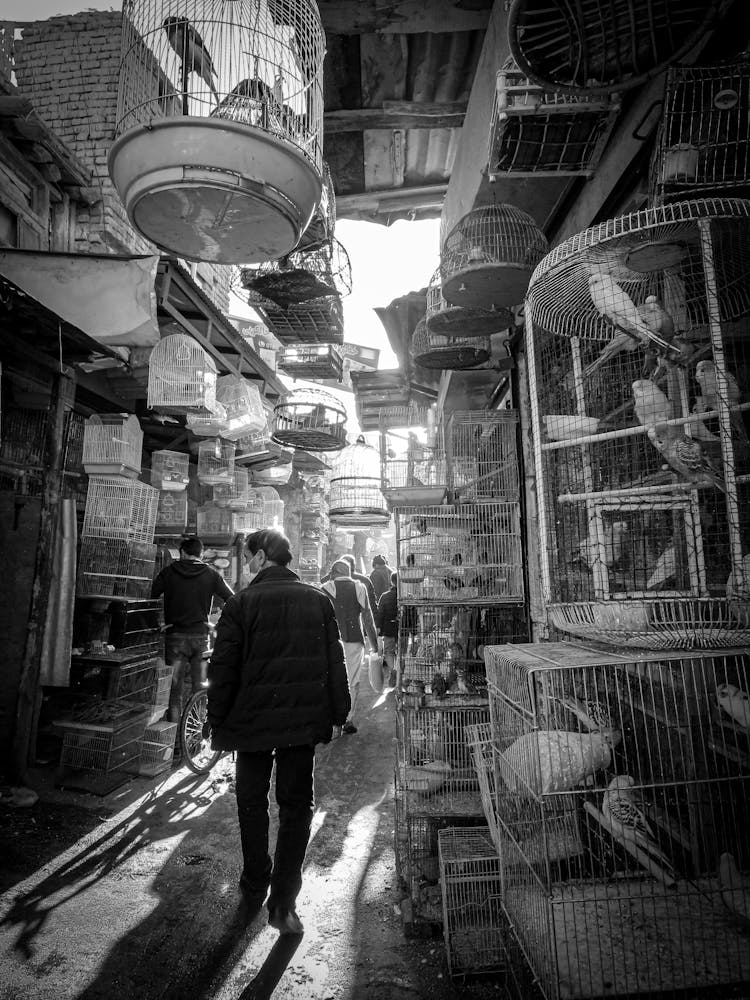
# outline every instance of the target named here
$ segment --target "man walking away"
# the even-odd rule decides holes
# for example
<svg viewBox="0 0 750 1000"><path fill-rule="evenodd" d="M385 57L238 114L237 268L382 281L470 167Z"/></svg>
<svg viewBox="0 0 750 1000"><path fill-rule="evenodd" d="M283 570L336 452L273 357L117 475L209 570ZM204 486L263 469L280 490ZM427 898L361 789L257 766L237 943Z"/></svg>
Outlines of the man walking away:
<svg viewBox="0 0 750 1000"><path fill-rule="evenodd" d="M303 925L296 911L296 900L302 885L302 870L314 808L314 746L339 735L351 707L343 649L336 620L329 598L316 588L303 582L287 567L292 558L288 539L282 532L267 528L250 533L245 542L249 573L256 574L249 585L226 604L220 620L208 672L208 714L214 750L236 750L236 793L243 860L240 889L250 911L260 909L268 891L269 924L283 934L303 934ZM270 780L274 761L276 765L275 794L279 810L279 824L273 863L268 850Z"/></svg>
<svg viewBox="0 0 750 1000"><path fill-rule="evenodd" d="M204 683L203 657L208 648L208 638L211 628L209 618L214 597L226 602L234 593L220 574L202 561L203 543L197 536L188 536L179 544L180 559L170 564L158 574L152 585L151 597L164 597L164 618L167 629L165 640L165 662L173 667L168 713L168 721L179 722L183 707L183 692L188 666L192 693L196 692Z"/></svg>
<svg viewBox="0 0 750 1000"><path fill-rule="evenodd" d="M322 585L322 589L331 597L336 617L343 641L351 700L351 711L343 727L344 734L353 734L358 731L354 721L359 698L359 690L365 650L365 631L373 652L378 650L377 634L365 586L360 581L351 579L349 563L342 558L334 563L331 570L332 579Z"/></svg>
<svg viewBox="0 0 750 1000"><path fill-rule="evenodd" d="M359 573L356 569L356 560L353 554L349 553L342 556L341 559L349 564L350 570L350 574L353 580L361 582L365 587L367 594L371 611L374 618L374 612L377 605L377 599L374 588L369 576Z"/></svg>
<svg viewBox="0 0 750 1000"><path fill-rule="evenodd" d="M393 572L390 577L391 587L379 598L375 620L379 635L383 636L383 661L390 670L388 682L388 687L395 687L397 682L396 659L396 649L398 633L397 573Z"/></svg>
<svg viewBox="0 0 750 1000"><path fill-rule="evenodd" d="M372 571L369 577L372 584L375 595L375 601L378 602L382 596L391 587L391 580L392 570L387 564L386 559L381 555L374 555L372 562Z"/></svg>

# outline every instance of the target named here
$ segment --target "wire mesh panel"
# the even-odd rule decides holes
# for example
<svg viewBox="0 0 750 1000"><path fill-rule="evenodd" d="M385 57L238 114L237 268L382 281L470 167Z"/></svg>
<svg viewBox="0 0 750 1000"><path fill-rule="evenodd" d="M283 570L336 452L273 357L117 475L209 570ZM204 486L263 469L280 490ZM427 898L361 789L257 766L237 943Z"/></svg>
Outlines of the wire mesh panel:
<svg viewBox="0 0 750 1000"><path fill-rule="evenodd" d="M737 923L742 897L736 891L750 865L746 832L750 815L747 699L737 695L750 684L750 656L746 649L630 657L570 643L545 643L489 648L487 659L503 881L503 906L546 997L630 996L692 989L694 996L726 996L750 984L750 953Z"/></svg>
<svg viewBox="0 0 750 1000"><path fill-rule="evenodd" d="M227 507L220 507L212 503L207 503L198 508L196 515L197 533L205 541L230 543L238 534L245 534L266 526L263 519L262 509L258 510L252 508L245 511L234 511Z"/></svg>
<svg viewBox="0 0 750 1000"><path fill-rule="evenodd" d="M504 967L503 940L507 933L507 924L501 905L500 862L487 828L464 829L449 827L438 832L438 852L443 904L443 929L449 973L454 976L498 971Z"/></svg>
<svg viewBox="0 0 750 1000"><path fill-rule="evenodd" d="M331 379L342 380L343 370L343 356L335 345L294 344L283 349L278 359L278 367L291 377L314 380Z"/></svg>
<svg viewBox="0 0 750 1000"><path fill-rule="evenodd" d="M220 435L228 440L234 441L253 432L262 430L266 425L266 415L258 386L240 376L228 375L219 378L217 383L216 398L225 408L226 414Z"/></svg>
<svg viewBox="0 0 750 1000"><path fill-rule="evenodd" d="M741 643L747 641L743 605L746 554L750 540L750 444L748 433L750 358L744 326L750 309L749 257L750 203L737 200L705 200L676 203L614 219L564 241L540 264L531 281L526 312L534 449L539 495L542 590L560 627L599 624L609 640L613 632L641 646Z"/></svg>
<svg viewBox="0 0 750 1000"><path fill-rule="evenodd" d="M415 363L426 369L447 370L462 370L476 367L488 361L491 353L489 337L469 337L457 335L449 337L438 336L430 332L426 320L422 319L417 324L412 334L411 353Z"/></svg>
<svg viewBox="0 0 750 1000"><path fill-rule="evenodd" d="M54 724L64 732L60 763L63 768L109 772L120 768L137 758L140 740L145 730L146 716L143 709L113 700L107 700L94 703L76 713L74 718L55 720Z"/></svg>
<svg viewBox="0 0 750 1000"><path fill-rule="evenodd" d="M501 847L498 818L496 810L499 801L498 790L499 777L495 763L495 754L493 736L493 728L491 723L482 723L467 727L467 740L470 748L472 760L477 775L483 811L488 825L487 830L498 855Z"/></svg>
<svg viewBox="0 0 750 1000"><path fill-rule="evenodd" d="M507 329L513 325L512 313L506 309L500 309L450 305L443 296L441 271L439 267L433 275L427 288L425 320L428 334L437 338L458 338L461 343L467 338L486 338L490 335ZM484 349L489 353L489 346L485 345Z"/></svg>
<svg viewBox="0 0 750 1000"><path fill-rule="evenodd" d="M278 260L241 270L241 282L243 287L271 301L283 309L306 301L334 295L345 296L351 292L352 286L351 266L347 252L341 243L332 237L329 241L314 249L294 252Z"/></svg>
<svg viewBox="0 0 750 1000"><path fill-rule="evenodd" d="M242 510L247 507L249 500L249 489L248 472L246 468L234 466L231 482L214 483L213 488L213 500L217 505L229 507L233 509Z"/></svg>
<svg viewBox="0 0 750 1000"><path fill-rule="evenodd" d="M746 185L750 179L750 61L746 55L740 59L712 66L673 67L667 72L663 112L652 168L651 186L654 199L677 198L703 191L707 192Z"/></svg>
<svg viewBox="0 0 750 1000"><path fill-rule="evenodd" d="M188 498L185 490L179 495L172 491L166 491L162 490L159 494L155 527L155 535L159 536L180 534L187 527L188 509Z"/></svg>
<svg viewBox="0 0 750 1000"><path fill-rule="evenodd" d="M133 540L150 542L153 537L159 495L158 491L143 483L113 476L90 476L88 487L82 534L94 537Z"/></svg>
<svg viewBox="0 0 750 1000"><path fill-rule="evenodd" d="M379 413L381 469L381 485L383 494L391 506L413 506L421 504L441 504L447 493L447 468L442 425L437 421L433 410L404 406L382 407Z"/></svg>
<svg viewBox="0 0 750 1000"><path fill-rule="evenodd" d="M524 600L520 530L520 511L518 502L488 502L459 506L404 508L396 511L399 604L474 604Z"/></svg>
<svg viewBox="0 0 750 1000"><path fill-rule="evenodd" d="M217 376L214 362L193 337L181 334L172 334L161 339L150 353L149 364L147 406L161 413L194 414L206 415L215 413Z"/></svg>
<svg viewBox="0 0 750 1000"><path fill-rule="evenodd" d="M491 182L506 174L527 176L591 175L595 170L620 110L619 101L609 95L593 96L546 90L522 73L511 56L496 74L495 99L489 136L488 175Z"/></svg>
<svg viewBox="0 0 750 1000"><path fill-rule="evenodd" d="M164 491L180 491L185 490L189 482L189 454L166 450L158 450L151 453L151 484L154 488Z"/></svg>
<svg viewBox="0 0 750 1000"><path fill-rule="evenodd" d="M292 392L274 408L274 426L272 439L282 445L301 448L310 451L338 451L346 446L346 411L342 403L332 395L316 389L300 389Z"/></svg>
<svg viewBox="0 0 750 1000"><path fill-rule="evenodd" d="M518 415L516 411L498 411L475 410L471 411L454 411L449 414L445 433L449 475L449 488L452 499L465 501L491 499L518 500L519 492L518 449L517 440Z"/></svg>
<svg viewBox="0 0 750 1000"><path fill-rule="evenodd" d="M197 476L199 482L208 485L224 484L233 485L234 481L234 458L236 447L235 443L218 437L202 441L198 443Z"/></svg>
<svg viewBox="0 0 750 1000"><path fill-rule="evenodd" d="M495 204L472 210L458 222L447 236L441 249L442 293L448 304L489 308L509 308L522 302L533 270L547 252L548 244L544 235L530 215L510 204Z"/></svg>
<svg viewBox="0 0 750 1000"><path fill-rule="evenodd" d="M138 476L141 468L143 433L137 417L131 414L118 413L114 414L91 415L85 422L83 441L83 465L86 473L96 475L115 475Z"/></svg>
<svg viewBox="0 0 750 1000"><path fill-rule="evenodd" d="M268 299L260 297L256 300L251 292L248 298L248 303L261 312L270 331L283 345L299 343L330 344L341 345L344 341L344 322L342 301L339 295L330 295L291 305L287 308L282 308Z"/></svg>
<svg viewBox="0 0 750 1000"><path fill-rule="evenodd" d="M268 527L274 527L283 530L284 526L284 514L285 506L284 502L280 497L278 492L273 486L258 486L253 492L260 497L263 507L263 515L264 525Z"/></svg>
<svg viewBox="0 0 750 1000"><path fill-rule="evenodd" d="M96 597L149 598L153 579L157 546L150 542L108 537L93 537L84 535L81 540L77 574L76 592L78 596Z"/></svg>

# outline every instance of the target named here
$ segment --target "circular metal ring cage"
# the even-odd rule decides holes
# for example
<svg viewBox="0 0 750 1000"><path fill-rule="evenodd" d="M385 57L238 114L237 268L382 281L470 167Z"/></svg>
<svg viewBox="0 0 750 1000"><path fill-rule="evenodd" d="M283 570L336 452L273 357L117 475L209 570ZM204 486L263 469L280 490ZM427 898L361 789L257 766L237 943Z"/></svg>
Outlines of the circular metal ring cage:
<svg viewBox="0 0 750 1000"><path fill-rule="evenodd" d="M380 451L369 445L361 435L355 443L344 448L336 457L332 464L329 498L329 518L342 526L381 526L388 523L390 516L381 488Z"/></svg>
<svg viewBox="0 0 750 1000"><path fill-rule="evenodd" d="M462 337L458 336L448 337L436 336L430 332L426 319L421 319L413 331L411 350L415 363L424 368L435 370L462 370L474 368L487 362L491 355L490 341L488 337Z"/></svg>
<svg viewBox="0 0 750 1000"><path fill-rule="evenodd" d="M475 306L454 306L447 303L442 293L441 272L439 267L434 274L428 286L426 300L426 322L429 333L437 336L446 337L460 336L464 338L485 337L509 328L513 322L512 313L506 309L487 309Z"/></svg>
<svg viewBox="0 0 750 1000"><path fill-rule="evenodd" d="M603 8L601 0L579 0L574 4L561 0L513 0L508 18L508 38L511 51L521 70L538 83L553 90L563 90L578 94L603 94L639 86L682 57L705 34L716 15L717 0L626 0Z"/></svg>
<svg viewBox="0 0 750 1000"><path fill-rule="evenodd" d="M302 389L294 391L274 408L274 426L272 440L280 444L310 451L339 451L346 446L346 411L342 403L331 394L315 389Z"/></svg>
<svg viewBox="0 0 750 1000"><path fill-rule="evenodd" d="M352 284L351 266L347 252L339 241L334 238L316 250L293 253L277 261L266 263L257 267L241 269L241 281L244 287L283 308L306 301L334 295L345 296L351 292Z"/></svg>
<svg viewBox="0 0 750 1000"><path fill-rule="evenodd" d="M494 308L511 308L523 301L531 274L548 250L548 242L532 217L525 212L509 204L494 204L472 210L458 222L445 239L441 254L442 294L448 304L467 307Z"/></svg>

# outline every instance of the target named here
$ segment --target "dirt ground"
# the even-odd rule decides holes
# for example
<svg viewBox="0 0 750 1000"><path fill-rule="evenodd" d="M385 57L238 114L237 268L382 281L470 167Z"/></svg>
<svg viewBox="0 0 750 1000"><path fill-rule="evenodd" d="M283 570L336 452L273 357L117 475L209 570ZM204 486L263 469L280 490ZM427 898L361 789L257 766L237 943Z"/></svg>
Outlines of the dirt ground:
<svg viewBox="0 0 750 1000"><path fill-rule="evenodd" d="M443 938L407 937L399 906L402 894L395 871L393 794L394 726L393 692L381 699L366 690L359 733L318 749L316 769L316 810L298 909L306 927L303 938L282 938L266 924L264 910L248 925L238 897L239 843L230 757L223 758L211 774L201 779L179 766L154 780L134 779L103 797L55 789L50 768L33 772L31 785L41 794L38 804L26 810L0 806L0 1000L244 1000L270 996L301 1000L456 1000L487 1000L504 996L500 974L456 983L448 974Z"/></svg>

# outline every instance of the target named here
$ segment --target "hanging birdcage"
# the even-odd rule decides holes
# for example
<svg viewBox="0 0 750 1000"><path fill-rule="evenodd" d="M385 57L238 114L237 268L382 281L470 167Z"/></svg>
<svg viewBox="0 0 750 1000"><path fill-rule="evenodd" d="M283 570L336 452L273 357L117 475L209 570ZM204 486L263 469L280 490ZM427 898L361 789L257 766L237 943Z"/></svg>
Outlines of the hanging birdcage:
<svg viewBox="0 0 750 1000"><path fill-rule="evenodd" d="M750 59L746 52L740 59L711 66L683 66L671 68L666 77L663 113L653 159L650 184L652 200L675 199L702 192L708 194L730 188L746 187L750 181Z"/></svg>
<svg viewBox="0 0 750 1000"><path fill-rule="evenodd" d="M318 389L300 389L292 392L274 408L274 427L272 439L282 445L312 451L338 451L346 446L346 411L344 405L335 397Z"/></svg>
<svg viewBox="0 0 750 1000"><path fill-rule="evenodd" d="M284 529L284 514L285 504L281 499L278 492L273 486L267 485L268 486L261 485L255 487L254 491L261 501L263 522L264 526L276 528L283 531Z"/></svg>
<svg viewBox="0 0 750 1000"><path fill-rule="evenodd" d="M241 269L241 284L249 291L260 295L284 309L300 303L333 295L346 296L351 292L352 284L351 266L347 252L338 240L333 238L328 242L314 249L293 252L277 261Z"/></svg>
<svg viewBox="0 0 750 1000"><path fill-rule="evenodd" d="M336 205L333 179L327 162L323 159L322 166L322 191L320 200L314 212L311 220L295 248L295 252L300 252L317 249L331 242L334 234L336 219Z"/></svg>
<svg viewBox="0 0 750 1000"><path fill-rule="evenodd" d="M162 338L150 353L149 362L147 407L162 413L210 415L216 412L216 367L212 359L194 338L183 334L171 334Z"/></svg>
<svg viewBox="0 0 750 1000"><path fill-rule="evenodd" d="M432 277L428 286L426 298L426 322L428 334L437 337L484 338L513 326L513 317L509 310L454 306L447 303L443 296L441 281L441 271L439 267Z"/></svg>
<svg viewBox="0 0 750 1000"><path fill-rule="evenodd" d="M329 502L329 519L340 526L375 526L388 524L390 516L381 488L380 457L378 450L367 444L364 436L360 435L355 443L344 448L334 459L331 472Z"/></svg>
<svg viewBox="0 0 750 1000"><path fill-rule="evenodd" d="M189 482L189 454L166 450L157 450L152 453L151 460L151 484L154 488L164 491L178 491L185 490Z"/></svg>
<svg viewBox="0 0 750 1000"><path fill-rule="evenodd" d="M299 343L340 344L344 343L344 322L342 301L338 294L326 296L291 305L284 309L268 299L258 297L260 301L254 299L255 293L249 292L248 303L261 312L269 329L276 339L284 345Z"/></svg>
<svg viewBox="0 0 750 1000"><path fill-rule="evenodd" d="M512 0L508 17L508 41L512 55L522 71L545 88L584 94L602 94L637 87L683 57L708 30L716 15L718 0L625 0L609 7L605 17L600 0L580 0L573 6L564 0Z"/></svg>
<svg viewBox="0 0 750 1000"><path fill-rule="evenodd" d="M88 485L82 535L102 538L152 542L159 496L159 491L144 483L115 476L90 476Z"/></svg>
<svg viewBox="0 0 750 1000"><path fill-rule="evenodd" d="M409 406L382 407L379 412L381 471L381 489L391 507L403 507L441 504L447 495L447 470L442 427L436 420L434 410Z"/></svg>
<svg viewBox="0 0 750 1000"><path fill-rule="evenodd" d="M266 416L260 392L257 386L241 376L227 375L218 378L216 394L218 402L222 404L226 411L226 415L220 435L228 440L236 441L240 438L257 431L261 431L266 425Z"/></svg>
<svg viewBox="0 0 750 1000"><path fill-rule="evenodd" d="M735 644L750 640L750 620L742 609L750 523L750 444L746 415L750 407L750 342L745 334L750 308L750 202L718 199L676 203L610 220L568 239L545 258L532 278L526 304L526 328L538 493L542 592L555 625L575 635L620 637L620 641L651 648Z"/></svg>
<svg viewBox="0 0 750 1000"><path fill-rule="evenodd" d="M221 438L215 438L202 441L198 444L197 478L200 483L207 485L213 485L225 483L231 485L234 481L234 465L235 443Z"/></svg>
<svg viewBox="0 0 750 1000"><path fill-rule="evenodd" d="M473 410L469 411L454 411L449 414L445 429L447 463L451 498L454 502L481 501L485 499L519 500L519 462L517 438L518 416L517 411L505 410L500 411Z"/></svg>
<svg viewBox="0 0 750 1000"><path fill-rule="evenodd" d="M335 345L296 344L286 347L281 353L278 363L278 367L291 377L311 380L334 379L341 381L343 373L343 356Z"/></svg>
<svg viewBox="0 0 750 1000"><path fill-rule="evenodd" d="M292 463L292 453L283 453L273 465L253 466L249 469L250 481L252 487L272 486L276 487L288 483L292 475L293 468Z"/></svg>
<svg viewBox="0 0 750 1000"><path fill-rule="evenodd" d="M612 94L592 95L546 90L531 80L521 71L513 58L509 57L496 75L495 97L488 146L488 177L491 183L508 174L516 176L532 176L591 175L597 166L620 110L620 101Z"/></svg>
<svg viewBox="0 0 750 1000"><path fill-rule="evenodd" d="M314 0L287 0L282 6L270 0L175 0L128 0L123 13L116 139L109 156L109 172L134 228L162 249L183 258L226 264L274 259L293 250L304 233L321 198L324 32Z"/></svg>
<svg viewBox="0 0 750 1000"><path fill-rule="evenodd" d="M434 370L463 370L473 368L486 363L491 356L490 337L468 337L458 336L444 337L431 334L424 318L417 323L412 335L411 353L415 363L423 368Z"/></svg>
<svg viewBox="0 0 750 1000"><path fill-rule="evenodd" d="M441 249L442 294L448 303L464 307L499 308L516 306L523 301L531 274L548 250L547 240L531 216L510 204L494 204L474 209L461 219L448 234Z"/></svg>
<svg viewBox="0 0 750 1000"><path fill-rule="evenodd" d="M85 421L83 440L83 466L86 473L92 475L123 475L136 478L140 474L142 453L143 432L137 417L132 414L116 413L112 414L92 415Z"/></svg>
<svg viewBox="0 0 750 1000"><path fill-rule="evenodd" d="M214 437L223 436L227 426L225 406L217 400L214 404L214 412L206 415L187 414L186 421L186 426L194 435L204 437Z"/></svg>
<svg viewBox="0 0 750 1000"><path fill-rule="evenodd" d="M215 504L237 510L242 510L247 507L249 500L249 482L247 469L235 465L231 482L213 483L213 500Z"/></svg>

